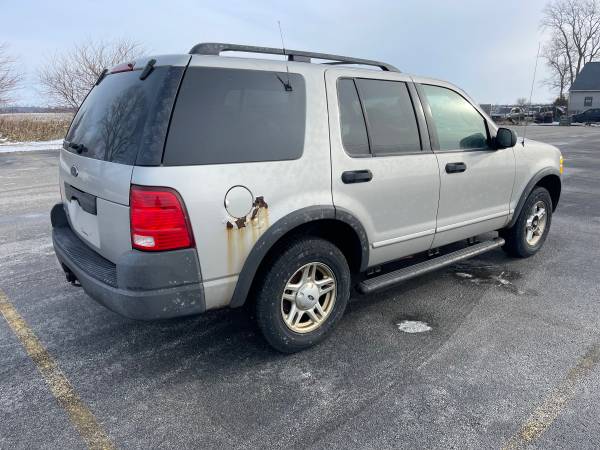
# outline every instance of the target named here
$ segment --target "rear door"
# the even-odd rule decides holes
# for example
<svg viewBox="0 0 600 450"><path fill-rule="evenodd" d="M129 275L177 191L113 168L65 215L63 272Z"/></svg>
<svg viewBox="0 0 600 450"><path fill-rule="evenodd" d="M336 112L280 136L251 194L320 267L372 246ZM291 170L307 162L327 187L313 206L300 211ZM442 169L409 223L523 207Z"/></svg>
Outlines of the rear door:
<svg viewBox="0 0 600 450"><path fill-rule="evenodd" d="M491 134L495 132L479 110L460 93L449 86L426 84L419 84L418 89L424 106L432 140L432 146L439 162L441 186L435 239L433 245L437 247L486 232L498 229L505 225L509 214L509 206L515 175L515 156L512 148L496 150L491 147Z"/></svg>
<svg viewBox="0 0 600 450"><path fill-rule="evenodd" d="M410 77L398 73L357 71L352 69L335 68L326 72L330 127L333 202L336 207L348 210L363 224L369 239L370 251L369 265L378 264L430 248L435 230L439 188L439 172L435 156L430 150L423 112Z"/></svg>
<svg viewBox="0 0 600 450"><path fill-rule="evenodd" d="M152 72L143 80L140 75L147 61L139 61L135 64L120 66L122 71L108 74L90 91L74 118L61 150L59 175L61 195L72 229L82 239L107 259L114 261L123 252L131 249L129 225L129 196L131 180L134 165L160 165L171 111L178 87L189 58L186 54L182 57L163 57L157 61Z"/></svg>

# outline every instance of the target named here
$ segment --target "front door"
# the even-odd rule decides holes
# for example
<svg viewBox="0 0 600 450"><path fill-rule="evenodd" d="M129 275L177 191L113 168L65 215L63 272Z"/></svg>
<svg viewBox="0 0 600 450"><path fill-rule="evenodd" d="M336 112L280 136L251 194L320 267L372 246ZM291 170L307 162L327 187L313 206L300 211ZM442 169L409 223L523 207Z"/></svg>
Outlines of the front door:
<svg viewBox="0 0 600 450"><path fill-rule="evenodd" d="M493 150L490 133L495 131L476 108L462 95L449 87L426 84L419 84L418 89L428 119L434 152L438 160L440 171L440 195L436 234L433 245L437 247L486 232L498 229L505 225L509 214L509 206L515 175L515 159L513 149Z"/></svg>
<svg viewBox="0 0 600 450"><path fill-rule="evenodd" d="M398 73L374 72L367 77L357 76L357 70L338 68L326 71L326 80L330 128L333 202L336 208L342 208L352 213L363 225L368 236L370 248L369 266L429 249L434 238L439 190L439 170L435 155L431 152L423 111L410 77Z"/></svg>

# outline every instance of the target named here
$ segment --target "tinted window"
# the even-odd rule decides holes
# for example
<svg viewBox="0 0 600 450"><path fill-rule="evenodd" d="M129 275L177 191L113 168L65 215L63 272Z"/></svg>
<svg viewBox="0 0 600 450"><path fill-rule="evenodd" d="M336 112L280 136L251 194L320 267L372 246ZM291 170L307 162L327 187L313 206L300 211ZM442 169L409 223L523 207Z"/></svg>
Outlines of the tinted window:
<svg viewBox="0 0 600 450"><path fill-rule="evenodd" d="M137 163L141 165L155 165L160 164L170 116L178 87L184 69L179 67L158 67L144 80L139 80L140 70L108 75L95 87L90 92L75 116L66 138L66 142L85 146L82 156L113 162L131 165ZM67 147L70 152L77 152L73 148Z"/></svg>
<svg viewBox="0 0 600 450"><path fill-rule="evenodd" d="M353 79L340 79L338 82L338 98L339 102L341 130L343 146L347 153L354 156L369 155L369 147L366 128L363 113L357 91Z"/></svg>
<svg viewBox="0 0 600 450"><path fill-rule="evenodd" d="M422 85L423 89L430 107L441 150L472 149L483 149L488 148L487 130L484 119L472 105L460 95L452 90L436 86Z"/></svg>
<svg viewBox="0 0 600 450"><path fill-rule="evenodd" d="M175 106L163 162L167 165L213 164L297 159L301 156L304 143L306 108L304 79L301 75L292 73L213 68L188 68Z"/></svg>
<svg viewBox="0 0 600 450"><path fill-rule="evenodd" d="M418 127L414 110L406 84L401 82L367 79L356 79L359 94L365 109L372 154L391 154L395 153L420 151L421 147Z"/></svg>

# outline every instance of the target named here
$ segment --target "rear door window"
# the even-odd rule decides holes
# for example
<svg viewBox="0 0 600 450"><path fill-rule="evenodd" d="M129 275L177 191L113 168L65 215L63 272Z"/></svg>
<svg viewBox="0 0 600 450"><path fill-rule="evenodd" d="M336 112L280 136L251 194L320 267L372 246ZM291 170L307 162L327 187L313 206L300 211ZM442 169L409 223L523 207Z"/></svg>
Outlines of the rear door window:
<svg viewBox="0 0 600 450"><path fill-rule="evenodd" d="M357 90L353 79L344 78L338 81L338 97L340 112L340 121L343 147L348 154L352 156L366 156L370 155L366 126Z"/></svg>
<svg viewBox="0 0 600 450"><path fill-rule="evenodd" d="M189 67L185 74L174 110L163 160L165 165L193 165L290 160L299 158L303 152L306 117L306 99L304 78L300 74L294 73L201 67Z"/></svg>
<svg viewBox="0 0 600 450"><path fill-rule="evenodd" d="M365 112L372 153L376 156L404 153L417 152L421 151L421 145L418 127L414 109L406 83L397 81L366 79L355 79L358 90Z"/></svg>
<svg viewBox="0 0 600 450"><path fill-rule="evenodd" d="M74 118L66 137L65 149L82 156L121 164L158 165L161 160L170 116L184 67L157 67L144 81L139 78L141 71L137 70L107 75L99 84L92 89L82 104Z"/></svg>

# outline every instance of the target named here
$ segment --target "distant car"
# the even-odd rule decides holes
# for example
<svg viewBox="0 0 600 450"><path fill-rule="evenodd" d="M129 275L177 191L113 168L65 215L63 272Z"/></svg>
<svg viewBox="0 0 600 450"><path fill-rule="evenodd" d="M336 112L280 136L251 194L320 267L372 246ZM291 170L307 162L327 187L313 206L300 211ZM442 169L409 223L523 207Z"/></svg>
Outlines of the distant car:
<svg viewBox="0 0 600 450"><path fill-rule="evenodd" d="M572 122L589 124L590 123L596 123L600 122L600 108L593 108L587 110L583 112L572 116Z"/></svg>
<svg viewBox="0 0 600 450"><path fill-rule="evenodd" d="M544 106L539 109L541 110L536 114L535 119L534 119L536 123L551 123L559 119L565 113L564 108L555 106Z"/></svg>
<svg viewBox="0 0 600 450"><path fill-rule="evenodd" d="M499 121L503 121L518 122L524 120L525 116L525 112L524 108L520 107L509 107L502 107L498 109L491 114L492 119L497 122Z"/></svg>
<svg viewBox="0 0 600 450"><path fill-rule="evenodd" d="M533 106L535 107L531 107L528 109L526 114L529 119L534 119L536 115L540 112L540 107L538 106Z"/></svg>
<svg viewBox="0 0 600 450"><path fill-rule="evenodd" d="M512 108L510 107L501 107L492 112L491 116L494 121L505 120L507 119L510 113Z"/></svg>
<svg viewBox="0 0 600 450"><path fill-rule="evenodd" d="M512 121L519 121L524 120L525 114L525 112L523 108L519 107L512 107L510 111L507 116L507 120L508 119Z"/></svg>

